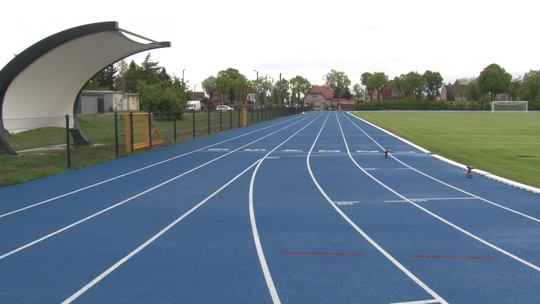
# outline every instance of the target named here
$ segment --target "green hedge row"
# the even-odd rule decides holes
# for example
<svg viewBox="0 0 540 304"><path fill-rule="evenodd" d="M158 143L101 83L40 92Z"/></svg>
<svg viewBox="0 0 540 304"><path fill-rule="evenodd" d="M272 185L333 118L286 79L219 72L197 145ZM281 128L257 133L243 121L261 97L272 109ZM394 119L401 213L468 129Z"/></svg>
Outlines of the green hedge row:
<svg viewBox="0 0 540 304"><path fill-rule="evenodd" d="M405 99L403 100L387 100L357 103L355 106L355 110L361 111L380 110L474 110L479 111L484 110L484 105L486 111L492 110L488 101L485 105L481 102L468 102L456 103L452 105L445 101L433 101L422 99ZM529 111L540 111L540 102L529 102Z"/></svg>

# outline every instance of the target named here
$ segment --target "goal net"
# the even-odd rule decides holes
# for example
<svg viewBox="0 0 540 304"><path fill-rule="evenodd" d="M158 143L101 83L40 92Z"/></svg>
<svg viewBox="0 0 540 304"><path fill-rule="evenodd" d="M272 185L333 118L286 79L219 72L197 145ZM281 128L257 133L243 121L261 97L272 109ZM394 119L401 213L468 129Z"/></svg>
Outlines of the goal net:
<svg viewBox="0 0 540 304"><path fill-rule="evenodd" d="M491 111L494 112L528 112L528 101L495 101L491 102Z"/></svg>

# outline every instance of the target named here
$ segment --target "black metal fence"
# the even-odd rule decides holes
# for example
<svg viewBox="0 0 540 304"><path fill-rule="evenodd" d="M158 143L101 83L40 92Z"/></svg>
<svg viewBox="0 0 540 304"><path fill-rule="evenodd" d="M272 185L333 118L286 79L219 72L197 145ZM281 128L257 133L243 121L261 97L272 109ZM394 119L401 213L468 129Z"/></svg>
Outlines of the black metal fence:
<svg viewBox="0 0 540 304"><path fill-rule="evenodd" d="M4 126L16 126L18 131L7 135L9 143L17 153L19 157L1 155L0 172L0 186L2 186L1 178L14 173L18 170L28 170L29 165L34 170L45 170L60 166L70 168L79 168L149 150L247 126L270 120L301 113L311 109L292 107L279 107L252 108L241 108L226 112L211 111L189 112L184 113L176 112L152 113L115 113L83 115L78 115L75 125L87 141L81 141L81 137L73 136L78 133L72 131L73 117L63 117L45 118L40 120L55 122L51 128L50 123L43 124L49 126L31 130L21 130L28 121L20 120L4 120ZM141 122L137 119L143 119L142 128L148 128L141 131ZM31 164L22 164L31 160Z"/></svg>

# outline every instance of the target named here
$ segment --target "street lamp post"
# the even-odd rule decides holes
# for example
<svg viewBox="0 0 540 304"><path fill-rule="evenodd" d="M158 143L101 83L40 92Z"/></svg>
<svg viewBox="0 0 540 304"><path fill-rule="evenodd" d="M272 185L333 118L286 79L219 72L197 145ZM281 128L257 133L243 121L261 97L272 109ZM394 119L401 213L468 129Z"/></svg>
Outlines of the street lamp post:
<svg viewBox="0 0 540 304"><path fill-rule="evenodd" d="M257 100L258 90L256 86L255 90L256 89L254 104L256 104ZM256 72L256 81L258 81L258 71L254 69L252 70Z"/></svg>
<svg viewBox="0 0 540 304"><path fill-rule="evenodd" d="M186 69L183 69L182 76L182 82L184 82L184 73Z"/></svg>

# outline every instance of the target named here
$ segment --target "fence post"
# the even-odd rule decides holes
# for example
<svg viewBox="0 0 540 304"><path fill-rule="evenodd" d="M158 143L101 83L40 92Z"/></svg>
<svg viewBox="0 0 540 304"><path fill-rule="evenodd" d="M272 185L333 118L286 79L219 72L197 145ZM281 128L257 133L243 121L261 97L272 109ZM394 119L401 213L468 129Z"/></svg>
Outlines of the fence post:
<svg viewBox="0 0 540 304"><path fill-rule="evenodd" d="M150 112L148 112L148 130L149 146L150 150L152 147L152 113Z"/></svg>
<svg viewBox="0 0 540 304"><path fill-rule="evenodd" d="M177 114L176 111L173 111L173 128L174 138L174 142L177 142L177 127L176 118Z"/></svg>
<svg viewBox="0 0 540 304"><path fill-rule="evenodd" d="M220 132L222 132L222 126L223 128L222 123L222 111L219 111L220 119Z"/></svg>
<svg viewBox="0 0 540 304"><path fill-rule="evenodd" d="M130 152L133 152L134 150L134 137L133 130L134 132L133 125L133 112L131 112L129 113L130 119Z"/></svg>
<svg viewBox="0 0 540 304"><path fill-rule="evenodd" d="M208 126L208 132L209 136L211 134L211 130L210 115L210 105L208 105L207 110L207 114L208 118L207 122Z"/></svg>
<svg viewBox="0 0 540 304"><path fill-rule="evenodd" d="M66 137L67 155L67 167L70 168L71 168L71 158L70 143L70 139L69 120L69 115L65 115L66 121Z"/></svg>
<svg viewBox="0 0 540 304"><path fill-rule="evenodd" d="M196 137L195 126L195 112L196 111L192 110L192 135L194 139Z"/></svg>
<svg viewBox="0 0 540 304"><path fill-rule="evenodd" d="M117 160L119 156L119 146L118 129L118 116L116 112L114 114L115 136L115 156Z"/></svg>

